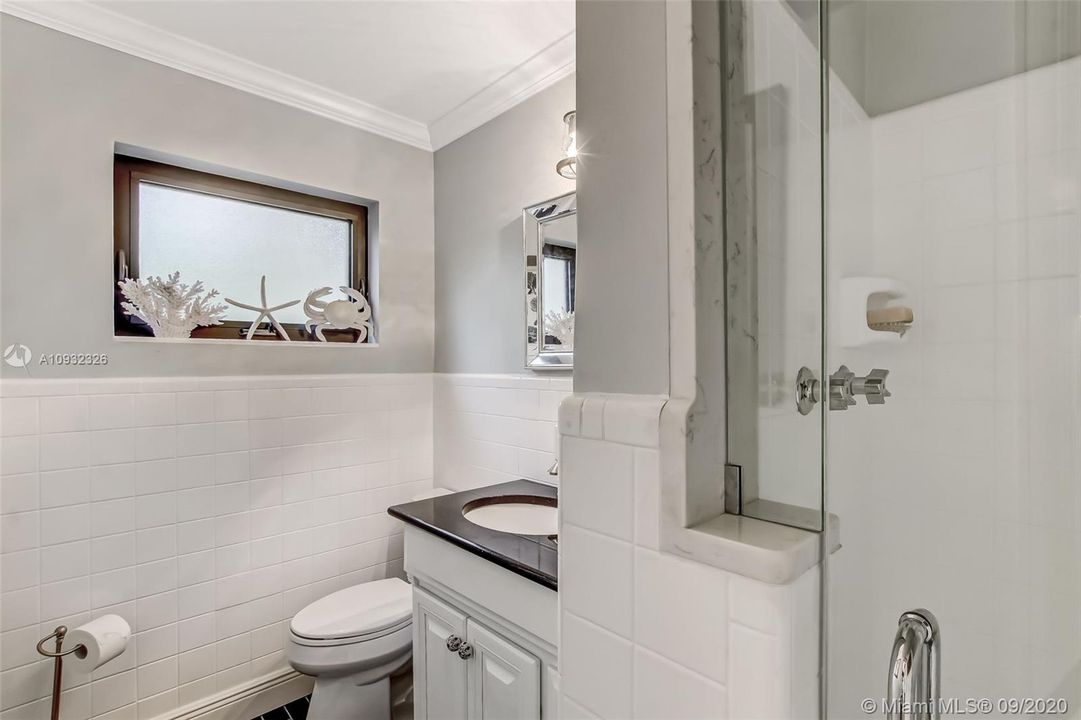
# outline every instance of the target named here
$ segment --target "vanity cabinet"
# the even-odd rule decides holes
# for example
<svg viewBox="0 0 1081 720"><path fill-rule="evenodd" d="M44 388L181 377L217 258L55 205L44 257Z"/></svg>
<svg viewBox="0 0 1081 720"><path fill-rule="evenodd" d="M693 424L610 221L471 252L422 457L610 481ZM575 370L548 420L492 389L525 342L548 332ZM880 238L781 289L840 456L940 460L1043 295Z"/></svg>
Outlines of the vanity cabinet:
<svg viewBox="0 0 1081 720"><path fill-rule="evenodd" d="M470 720L530 720L540 717L540 662L536 657L470 619L467 623L467 642L472 649L467 676L469 716Z"/></svg>
<svg viewBox="0 0 1081 720"><path fill-rule="evenodd" d="M468 504L491 497L529 496L548 499L556 496L553 488L521 480L390 507L388 513L404 522L405 572L413 586L413 645L414 712L416 720L559 720L558 619L558 548L546 537L519 535L493 530L468 520L464 513Z"/></svg>
<svg viewBox="0 0 1081 720"><path fill-rule="evenodd" d="M416 720L534 720L541 716L541 662L536 656L447 603L419 588L414 588L414 706Z"/></svg>
<svg viewBox="0 0 1081 720"><path fill-rule="evenodd" d="M416 719L462 720L467 717L467 665L457 654L449 649L452 638L461 638L467 636L465 615L423 591L414 588L414 637L413 660L414 684L414 706Z"/></svg>

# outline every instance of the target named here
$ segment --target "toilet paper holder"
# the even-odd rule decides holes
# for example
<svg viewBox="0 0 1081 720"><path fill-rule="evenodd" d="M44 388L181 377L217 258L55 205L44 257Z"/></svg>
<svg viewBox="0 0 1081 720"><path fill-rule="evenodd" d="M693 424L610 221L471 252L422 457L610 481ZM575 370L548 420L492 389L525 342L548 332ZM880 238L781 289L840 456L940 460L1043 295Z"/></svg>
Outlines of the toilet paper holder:
<svg viewBox="0 0 1081 720"><path fill-rule="evenodd" d="M67 633L67 627L61 624L49 635L39 641L36 647L39 654L55 659L50 720L58 720L59 716L62 676L62 667L63 657L81 651L86 652L86 646L79 644L66 651L62 649L63 641ZM44 646L47 642L55 637L55 651L46 650Z"/></svg>

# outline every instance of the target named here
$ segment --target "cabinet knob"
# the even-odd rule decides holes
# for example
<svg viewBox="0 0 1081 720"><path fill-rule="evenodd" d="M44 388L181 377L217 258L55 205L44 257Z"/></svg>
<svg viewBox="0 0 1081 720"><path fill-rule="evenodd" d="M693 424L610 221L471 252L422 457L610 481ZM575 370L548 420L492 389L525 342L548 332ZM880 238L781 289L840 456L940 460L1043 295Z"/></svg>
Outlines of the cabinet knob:
<svg viewBox="0 0 1081 720"><path fill-rule="evenodd" d="M455 652L460 650L458 649L462 646L463 642L458 636L454 635L450 635L446 641L446 646L448 651Z"/></svg>
<svg viewBox="0 0 1081 720"><path fill-rule="evenodd" d="M466 660L472 657L474 653L473 648L469 643L465 642L466 643L462 643L458 649L458 654L461 659Z"/></svg>

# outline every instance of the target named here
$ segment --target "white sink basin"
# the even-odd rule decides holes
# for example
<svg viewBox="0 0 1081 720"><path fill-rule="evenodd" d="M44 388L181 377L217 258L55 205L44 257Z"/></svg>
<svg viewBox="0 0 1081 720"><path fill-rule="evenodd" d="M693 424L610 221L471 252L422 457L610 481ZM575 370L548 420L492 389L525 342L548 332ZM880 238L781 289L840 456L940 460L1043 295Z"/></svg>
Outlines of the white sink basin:
<svg viewBox="0 0 1081 720"><path fill-rule="evenodd" d="M558 531L558 512L554 499L544 498L527 498L519 496L510 496L501 498L486 498L470 503L463 508L463 515L467 520L483 527L499 531L524 535L555 535Z"/></svg>

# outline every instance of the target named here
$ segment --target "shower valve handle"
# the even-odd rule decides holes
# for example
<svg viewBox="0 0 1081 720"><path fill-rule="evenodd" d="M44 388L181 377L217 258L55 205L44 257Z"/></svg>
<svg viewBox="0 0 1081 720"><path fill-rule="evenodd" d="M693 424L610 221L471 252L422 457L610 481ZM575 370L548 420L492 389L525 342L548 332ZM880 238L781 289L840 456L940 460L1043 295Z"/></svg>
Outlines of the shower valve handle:
<svg viewBox="0 0 1081 720"><path fill-rule="evenodd" d="M885 404L885 398L892 396L885 384L889 371L884 369L873 369L865 376L857 376L845 366L841 365L830 377L830 410L846 410L851 406L856 404L855 395L864 395L869 405Z"/></svg>
<svg viewBox="0 0 1081 720"><path fill-rule="evenodd" d="M852 378L852 394L857 395L865 395L868 404L885 404L886 400L891 394L886 387L885 381L889 373L886 369L872 369L868 376Z"/></svg>

